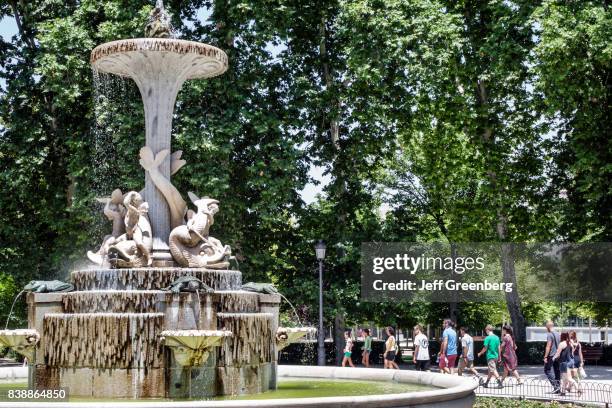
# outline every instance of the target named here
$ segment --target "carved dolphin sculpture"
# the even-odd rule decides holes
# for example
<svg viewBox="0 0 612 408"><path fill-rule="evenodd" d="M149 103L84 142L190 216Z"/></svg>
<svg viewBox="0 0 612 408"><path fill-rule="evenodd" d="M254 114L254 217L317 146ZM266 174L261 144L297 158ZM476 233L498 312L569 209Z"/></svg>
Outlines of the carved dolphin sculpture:
<svg viewBox="0 0 612 408"><path fill-rule="evenodd" d="M218 210L218 200L207 198L199 198L194 194L190 192L188 195L197 208L197 213L193 213L186 225L181 225L173 229L169 237L169 245L170 251L175 261L182 267L204 267L216 269L222 269L229 267L229 260L231 256L231 250L229 246L223 244L216 238L209 236L209 228L214 222L214 215Z"/></svg>
<svg viewBox="0 0 612 408"><path fill-rule="evenodd" d="M245 291L260 293L265 294L278 294L278 291L275 286L271 283L261 283L249 282L244 284L241 289Z"/></svg>
<svg viewBox="0 0 612 408"><path fill-rule="evenodd" d="M149 172L151 178L157 189L161 192L169 206L171 218L172 229L184 224L184 219L187 208L186 204L178 190L172 185L169 179L163 176L159 170L161 164L169 154L169 150L165 149L154 155L150 147L144 146L140 151L140 158L139 162L144 169ZM174 161L173 170L176 171L185 164L184 160L179 160L181 151L173 154Z"/></svg>

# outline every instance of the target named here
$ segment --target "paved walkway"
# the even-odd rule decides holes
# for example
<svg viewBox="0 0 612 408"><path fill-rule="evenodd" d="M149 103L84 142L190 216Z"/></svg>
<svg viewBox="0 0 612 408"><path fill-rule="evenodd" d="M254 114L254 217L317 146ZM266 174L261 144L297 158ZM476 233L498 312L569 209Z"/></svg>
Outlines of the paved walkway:
<svg viewBox="0 0 612 408"><path fill-rule="evenodd" d="M497 388L494 380L491 381L490 388L478 387L476 391L477 395L484 396L554 400L562 402L578 402L603 404L612 402L612 366L589 366L584 367L588 377L581 382L581 394L574 390L563 396L551 393L552 387L543 372L543 366L519 366L519 372L524 381L524 385L519 385L513 377L505 380L503 388ZM480 374L486 376L487 367L475 367ZM466 376L477 381L472 375ZM408 368L404 363L403 368Z"/></svg>
<svg viewBox="0 0 612 408"><path fill-rule="evenodd" d="M496 387L496 382L492 380L489 388L479 387L476 390L477 395L482 396L502 397L535 399L564 402L581 402L587 404L601 404L612 403L612 367L606 366L597 367L593 366L585 367L588 377L579 383L579 389L573 389L563 395L551 393L553 389L543 373L542 367L536 366L518 367L524 382L521 386L514 378L506 379L501 389ZM478 372L487 372L483 366Z"/></svg>
<svg viewBox="0 0 612 408"><path fill-rule="evenodd" d="M585 370L588 377L583 381L588 382L595 382L607 384L612 384L612 366L602 366L586 365ZM519 366L519 373L526 378L537 378L545 380L546 378L543 372L543 366ZM486 373L486 367L477 367L478 371L481 373Z"/></svg>
<svg viewBox="0 0 612 408"><path fill-rule="evenodd" d="M587 365L584 367L588 377L583 381L595 382L607 384L612 384L612 366L605 366L601 365L597 366L593 365ZM546 378L543 371L543 365L541 366L518 366L519 373L525 378L532 378L545 380ZM413 364L404 363L399 365L400 369L404 370L405 369L413 370L415 369ZM486 375L488 367L482 366L475 367L481 375ZM440 372L432 365L430 368L432 372ZM383 365L372 365L373 368L383 368ZM357 367L364 367L361 365L357 365ZM500 369L500 374L502 374Z"/></svg>
<svg viewBox="0 0 612 408"><path fill-rule="evenodd" d="M506 379L503 389L497 389L493 380L490 388L477 387L476 391L477 395L484 396L554 400L562 402L608 403L612 402L612 366L599 366L589 365L584 368L588 377L583 381L582 394L571 392L563 396L552 394L552 387L544 375L543 366L519 366L519 372L525 381L524 385L519 386L514 378ZM400 370L414 370L414 364L400 364ZM481 366L476 368L480 374L486 376L487 367ZM472 375L466 375L466 377L476 380ZM383 369L381 365L375 365L374 367ZM434 370L432 366L433 373L439 370Z"/></svg>

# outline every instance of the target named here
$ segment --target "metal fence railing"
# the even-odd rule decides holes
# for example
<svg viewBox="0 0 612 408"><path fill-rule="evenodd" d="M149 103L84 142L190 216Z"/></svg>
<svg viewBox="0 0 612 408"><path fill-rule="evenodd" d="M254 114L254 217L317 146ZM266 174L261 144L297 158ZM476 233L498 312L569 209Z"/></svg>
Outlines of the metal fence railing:
<svg viewBox="0 0 612 408"><path fill-rule="evenodd" d="M579 383L579 388L565 393L564 395L552 393L553 388L547 380L539 379L525 379L523 384L519 385L515 378L504 380L503 388L497 388L497 382L492 378L488 388L486 388L481 385L476 389L477 396L492 397L503 397L519 399L545 400L549 401L570 402L585 404L597 404L605 406L607 408L612 408L612 384L606 384L588 381L583 381Z"/></svg>

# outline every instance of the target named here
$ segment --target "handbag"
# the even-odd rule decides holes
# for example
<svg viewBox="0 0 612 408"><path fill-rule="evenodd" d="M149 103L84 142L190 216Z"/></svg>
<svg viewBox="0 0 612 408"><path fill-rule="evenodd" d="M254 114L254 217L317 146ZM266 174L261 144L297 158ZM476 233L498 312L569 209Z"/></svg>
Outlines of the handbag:
<svg viewBox="0 0 612 408"><path fill-rule="evenodd" d="M579 374L581 379L587 377L586 370L585 372L584 367L581 366L579 369Z"/></svg>

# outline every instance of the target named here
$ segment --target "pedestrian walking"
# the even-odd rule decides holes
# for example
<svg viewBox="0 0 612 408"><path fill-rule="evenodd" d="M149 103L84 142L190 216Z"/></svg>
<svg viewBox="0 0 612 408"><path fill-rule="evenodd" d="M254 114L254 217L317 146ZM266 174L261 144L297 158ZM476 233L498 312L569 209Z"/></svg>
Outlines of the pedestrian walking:
<svg viewBox="0 0 612 408"><path fill-rule="evenodd" d="M458 371L458 375L462 376L464 369L471 372L473 374L478 378L481 378L474 366L474 342L472 336L468 333L468 329L465 327L461 327L460 330L461 340L462 354L459 360Z"/></svg>
<svg viewBox="0 0 612 408"><path fill-rule="evenodd" d="M478 354L479 357L486 353L486 356L488 372L486 381L480 383L483 387L487 388L491 378L495 378L498 384L498 388L503 388L502 382L497 369L497 365L501 358L501 346L499 337L494 333L492 325L487 325L485 329L487 336L484 341L484 345L482 349Z"/></svg>
<svg viewBox="0 0 612 408"><path fill-rule="evenodd" d="M546 324L547 334L547 340L544 357L544 371L547 378L553 387L552 393L556 394L560 393L560 369L559 362L552 359L557 351L560 341L560 337L554 328L554 324L552 320L548 320Z"/></svg>
<svg viewBox="0 0 612 408"><path fill-rule="evenodd" d="M365 367L369 367L370 366L369 359L372 349L372 338L370 334L370 330L366 328L367 329L363 329L364 339L364 345L362 348L362 363Z"/></svg>
<svg viewBox="0 0 612 408"><path fill-rule="evenodd" d="M443 322L444 331L443 332L443 339L439 355L439 363L438 365L441 373L452 374L454 371L455 364L457 357L457 335L454 329L454 322L450 319L445 319Z"/></svg>
<svg viewBox="0 0 612 408"><path fill-rule="evenodd" d="M577 334L574 330L569 332L570 341L573 347L573 367L571 371L572 378L576 381L578 393L582 394L581 380L583 379L584 367L584 361L581 344L577 338Z"/></svg>
<svg viewBox="0 0 612 408"><path fill-rule="evenodd" d="M560 336L561 341L553 358L554 361L559 361L560 372L561 376L560 390L560 395L564 395L574 387L577 388L577 384L572 377L571 371L574 367L573 346L570 340L569 333L563 332Z"/></svg>
<svg viewBox="0 0 612 408"><path fill-rule="evenodd" d="M426 335L422 333L422 329L420 325L416 325L414 328L414 343L415 347L413 359L417 370L420 371L429 371L430 360L429 347L429 343Z"/></svg>
<svg viewBox="0 0 612 408"><path fill-rule="evenodd" d="M395 330L391 327L387 327L386 330L388 337L385 343L384 364L384 368L393 369L399 369L397 363L395 363L395 359L397 350L397 343L395 337Z"/></svg>
<svg viewBox="0 0 612 408"><path fill-rule="evenodd" d="M506 324L502 329L502 337L501 352L504 372L502 378L502 383L509 375L513 375L517 379L518 385L522 385L523 381L521 378L517 369L518 363L516 352L517 347L514 339L512 326Z"/></svg>

